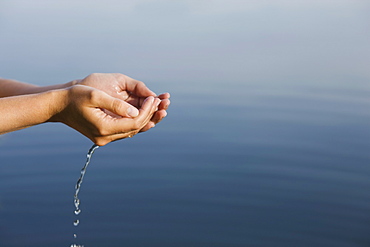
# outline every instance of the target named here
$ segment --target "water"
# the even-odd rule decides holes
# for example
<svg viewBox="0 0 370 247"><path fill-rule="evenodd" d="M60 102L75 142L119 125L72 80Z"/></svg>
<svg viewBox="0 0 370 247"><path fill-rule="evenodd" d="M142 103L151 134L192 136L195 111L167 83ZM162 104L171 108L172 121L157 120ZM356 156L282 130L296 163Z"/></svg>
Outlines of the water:
<svg viewBox="0 0 370 247"><path fill-rule="evenodd" d="M369 242L370 202L370 169L369 164L370 132L368 128L370 103L366 99L364 88L348 95L348 90L326 92L325 96L318 94L316 90L302 90L294 86L283 92L276 89L259 90L257 86L244 91L248 102L242 106L229 101L229 106L220 107L210 96L200 109L207 109L207 116L196 110L186 111L189 104L195 109L196 103L174 104L167 119L150 132L109 144L94 157L94 166L89 166L88 182L83 188L84 203L89 209L78 215L80 222L77 233L85 246L200 246L285 246L367 246ZM7 144L1 147L0 194L0 239L2 246L16 247L27 246L35 247L45 243L51 246L69 246L71 242L71 223L77 218L70 212L71 184L75 183L76 164L86 162L81 157L90 142L72 130L60 125L45 125L4 136ZM227 119L219 120L220 109L227 115ZM323 95L325 91L322 87L316 87ZM180 99L186 99L185 95L179 95Z"/></svg>
<svg viewBox="0 0 370 247"><path fill-rule="evenodd" d="M78 229L78 238L85 246L130 247L156 246L167 247L268 247L368 247L370 243L370 88L369 59L370 55L369 8L367 1L341 1L337 4L327 1L252 1L246 4L242 1L105 1L101 3L88 1L0 1L0 76L46 85L81 78L92 72L121 72L145 82L157 93L169 91L172 99L167 118L152 130L127 139L108 144L95 155L83 188L83 205L89 208L77 216L71 212L71 203L78 166L86 161L84 155L91 141L62 124L47 124L0 136L0 247L70 246L73 230ZM81 221L78 228L71 226L76 217Z"/></svg>
<svg viewBox="0 0 370 247"><path fill-rule="evenodd" d="M99 146L94 144L89 150L87 154L87 158L85 163L82 169L81 168L81 173L79 178L77 181L75 188L74 200L74 204L75 208L74 213L76 216L80 214L81 213L81 209L79 208L80 204L80 200L78 196L80 191L81 186L83 181L84 175L85 177L86 170L91 160L91 158L94 152ZM80 222L79 219L77 219L73 221L73 225L76 227L78 226ZM71 247L82 247L85 245L72 244ZM75 232L73 235L74 239L78 238L77 237L77 235Z"/></svg>

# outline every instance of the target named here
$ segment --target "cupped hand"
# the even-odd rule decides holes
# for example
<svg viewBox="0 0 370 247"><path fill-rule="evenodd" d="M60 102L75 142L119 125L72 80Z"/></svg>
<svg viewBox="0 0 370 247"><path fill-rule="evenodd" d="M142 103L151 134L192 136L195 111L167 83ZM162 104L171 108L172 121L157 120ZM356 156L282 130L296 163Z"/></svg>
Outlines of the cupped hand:
<svg viewBox="0 0 370 247"><path fill-rule="evenodd" d="M170 93L165 93L158 96L153 92L142 82L131 78L125 75L117 73L103 74L105 73L94 73L81 80L77 80L77 84L84 85L98 89L106 93L111 96L122 100L130 104L138 109L142 107L145 99L150 96L156 97L161 101L157 109L148 123L140 129L139 133L140 132L146 131L153 127L163 119L167 115L166 111L170 104ZM105 112L113 117L117 117L109 111Z"/></svg>
<svg viewBox="0 0 370 247"><path fill-rule="evenodd" d="M66 89L66 105L50 120L62 122L78 131L100 146L106 145L108 143L120 139L131 137L146 127L150 122L161 103L160 99L150 96L141 102L140 108L133 107L128 103L121 99L113 97L102 91L88 86L78 85ZM114 113L115 117L105 111L105 110Z"/></svg>

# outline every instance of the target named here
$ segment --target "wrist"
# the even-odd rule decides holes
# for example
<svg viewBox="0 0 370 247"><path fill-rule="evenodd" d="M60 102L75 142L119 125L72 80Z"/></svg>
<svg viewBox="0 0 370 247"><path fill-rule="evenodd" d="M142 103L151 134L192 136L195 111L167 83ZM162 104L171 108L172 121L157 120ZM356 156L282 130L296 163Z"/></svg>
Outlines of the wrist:
<svg viewBox="0 0 370 247"><path fill-rule="evenodd" d="M54 90L49 91L45 93L49 95L48 97L50 98L49 105L48 115L49 117L47 122L62 122L62 118L61 117L62 113L67 106L68 104L68 92L69 90L65 88L62 89Z"/></svg>

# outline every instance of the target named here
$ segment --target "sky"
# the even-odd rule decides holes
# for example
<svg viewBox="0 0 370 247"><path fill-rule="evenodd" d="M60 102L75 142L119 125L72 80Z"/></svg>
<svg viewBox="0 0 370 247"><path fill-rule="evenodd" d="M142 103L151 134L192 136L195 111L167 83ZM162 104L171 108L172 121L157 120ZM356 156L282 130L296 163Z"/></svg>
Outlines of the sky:
<svg viewBox="0 0 370 247"><path fill-rule="evenodd" d="M0 27L1 39L0 74L4 77L10 77L42 84L54 83L54 76L63 81L78 78L93 72L121 72L148 80L188 82L190 77L194 83L209 82L221 84L228 80L234 83L298 83L298 80L310 80L317 83L331 82L341 83L342 78L352 77L355 83L370 78L369 66L370 50L370 18L368 14L370 4L365 1L348 0L324 1L300 0L296 1L280 0L251 1L245 0L185 0L175 1L161 0L55 1L37 0L33 1L19 0L1 0L0 5Z"/></svg>

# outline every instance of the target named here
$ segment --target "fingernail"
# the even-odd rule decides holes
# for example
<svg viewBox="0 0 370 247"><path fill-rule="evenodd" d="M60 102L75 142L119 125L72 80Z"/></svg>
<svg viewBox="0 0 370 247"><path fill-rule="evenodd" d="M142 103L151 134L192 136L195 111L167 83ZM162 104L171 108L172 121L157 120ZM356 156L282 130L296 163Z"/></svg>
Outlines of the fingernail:
<svg viewBox="0 0 370 247"><path fill-rule="evenodd" d="M145 102L149 101L147 102L151 104L154 102L154 97L152 96L147 97L144 101Z"/></svg>
<svg viewBox="0 0 370 247"><path fill-rule="evenodd" d="M132 117L135 117L139 115L139 112L137 108L133 107L129 107L127 111L127 114Z"/></svg>

